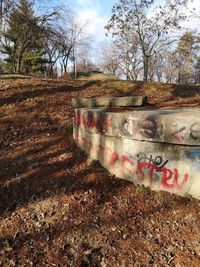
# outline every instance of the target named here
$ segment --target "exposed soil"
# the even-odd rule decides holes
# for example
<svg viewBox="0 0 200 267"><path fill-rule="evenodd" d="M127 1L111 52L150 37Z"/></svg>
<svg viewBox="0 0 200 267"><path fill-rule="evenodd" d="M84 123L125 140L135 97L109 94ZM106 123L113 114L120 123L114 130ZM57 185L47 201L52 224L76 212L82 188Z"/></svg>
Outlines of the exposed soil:
<svg viewBox="0 0 200 267"><path fill-rule="evenodd" d="M75 144L72 137L73 109L71 103L71 97L147 95L150 107L183 106L191 106L200 107L200 86L184 86L157 84L130 83L121 81L72 81L40 79L24 77L13 79L0 79L0 202L0 266L69 266L76 267L98 266L107 267L147 266L180 267L185 266L196 267L200 266L200 202L190 197L183 198L164 192L154 192L141 186L136 186L131 183L112 176L96 162L91 162L87 157Z"/></svg>

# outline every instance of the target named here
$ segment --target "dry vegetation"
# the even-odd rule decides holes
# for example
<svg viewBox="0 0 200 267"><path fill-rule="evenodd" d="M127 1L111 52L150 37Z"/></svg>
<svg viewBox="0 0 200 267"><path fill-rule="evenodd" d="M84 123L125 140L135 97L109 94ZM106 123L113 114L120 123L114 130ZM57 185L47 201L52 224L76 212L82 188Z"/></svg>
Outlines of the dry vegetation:
<svg viewBox="0 0 200 267"><path fill-rule="evenodd" d="M130 183L112 176L96 162L90 162L85 154L78 149L72 138L72 132L73 110L71 104L71 97L77 97L135 95L148 95L150 106L200 106L200 86L178 86L174 85L133 83L113 80L68 81L62 80L49 80L24 77L5 77L0 80L0 144L1 148L0 161L0 266L68 266L76 267L99 266L106 267L149 266L178 267L187 266L200 267L200 202L189 197L183 198L163 192L157 193L143 187L137 187Z"/></svg>

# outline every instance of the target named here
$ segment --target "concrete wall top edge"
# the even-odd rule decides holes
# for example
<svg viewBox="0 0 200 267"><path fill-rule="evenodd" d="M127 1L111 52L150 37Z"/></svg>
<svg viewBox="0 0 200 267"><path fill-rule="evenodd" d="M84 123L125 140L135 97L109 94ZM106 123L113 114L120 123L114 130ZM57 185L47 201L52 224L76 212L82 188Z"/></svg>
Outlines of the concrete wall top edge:
<svg viewBox="0 0 200 267"><path fill-rule="evenodd" d="M154 142L172 143L173 144L185 145L200 146L200 109L198 108L165 109L150 110L148 109L128 111L126 112L110 112L103 108L75 108L75 125L79 126L92 133L100 133L107 136L114 136L125 137L136 140Z"/></svg>

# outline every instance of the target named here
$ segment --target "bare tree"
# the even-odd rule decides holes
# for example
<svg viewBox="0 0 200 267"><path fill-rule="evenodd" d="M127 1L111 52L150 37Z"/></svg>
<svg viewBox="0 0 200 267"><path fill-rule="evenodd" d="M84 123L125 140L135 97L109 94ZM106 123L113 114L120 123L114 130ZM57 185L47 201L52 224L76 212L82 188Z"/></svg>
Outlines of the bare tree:
<svg viewBox="0 0 200 267"><path fill-rule="evenodd" d="M178 65L179 71L178 82L181 83L189 83L193 81L193 76L194 76L193 72L194 70L193 66L196 62L196 59L200 50L199 49L200 47L199 36L194 33L190 32L185 32L181 37L178 44L177 52L178 58Z"/></svg>
<svg viewBox="0 0 200 267"><path fill-rule="evenodd" d="M88 36L88 39L86 36L79 44L77 48L76 57L77 58L76 63L77 67L76 65L77 72L85 72L85 73L96 69L96 65L93 62L93 50L94 52L93 46L93 42L92 38Z"/></svg>
<svg viewBox="0 0 200 267"><path fill-rule="evenodd" d="M140 52L138 48L138 44L136 40L134 35L130 32L130 33L125 32L127 33L122 36L118 36L113 43L111 42L105 42L100 45L100 47L99 51L101 64L104 70L105 71L115 76L119 76L124 77L128 80L137 80L139 76L141 71L141 67Z"/></svg>
<svg viewBox="0 0 200 267"><path fill-rule="evenodd" d="M165 1L164 5L157 7L153 10L154 2L153 0L120 0L118 4L114 5L112 11L113 14L108 23L106 29L111 32L113 37L120 35L126 31L132 31L136 37L138 43L140 48L143 62L143 80L147 81L149 73L149 61L153 54L159 52L162 47L170 45L174 40L169 39L169 31L180 28L180 22L186 18L186 15L183 11L183 7L187 4L188 0L178 0Z"/></svg>
<svg viewBox="0 0 200 267"><path fill-rule="evenodd" d="M97 52L98 54L98 60L100 67L104 73L117 77L120 77L121 73L120 67L119 64L119 57L116 45L113 43L105 42L103 42L98 46L99 48Z"/></svg>
<svg viewBox="0 0 200 267"><path fill-rule="evenodd" d="M4 17L5 16L11 11L9 10L12 10L16 4L18 2L15 0L0 0L0 20L1 24Z"/></svg>

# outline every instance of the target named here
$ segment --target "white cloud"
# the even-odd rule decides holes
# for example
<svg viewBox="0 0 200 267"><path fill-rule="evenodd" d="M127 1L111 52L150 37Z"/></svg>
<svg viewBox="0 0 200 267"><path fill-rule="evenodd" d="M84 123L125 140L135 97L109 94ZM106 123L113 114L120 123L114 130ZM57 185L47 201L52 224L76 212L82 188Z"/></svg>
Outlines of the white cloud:
<svg viewBox="0 0 200 267"><path fill-rule="evenodd" d="M197 14L199 17L200 11L200 4L199 0L194 0L190 2L189 1L188 7L187 5L186 11L189 16L187 20L186 21L182 23L182 27L183 26L189 29L190 30L194 30L199 28L199 20L200 20L198 16L197 18ZM192 12L194 13L191 13Z"/></svg>
<svg viewBox="0 0 200 267"><path fill-rule="evenodd" d="M95 0L76 0L77 4L76 12L77 14L77 21L82 24L86 24L86 26L85 31L90 34L94 37L96 41L100 41L104 39L105 37L105 32L104 27L106 23L108 20L108 18L102 15L101 14L101 7L99 2Z"/></svg>
<svg viewBox="0 0 200 267"><path fill-rule="evenodd" d="M82 7L89 8L89 7L92 8L97 7L95 8L100 8L100 5L98 1L96 0L78 0L76 1L78 5Z"/></svg>
<svg viewBox="0 0 200 267"><path fill-rule="evenodd" d="M104 28L109 19L110 18L105 15L103 15L103 11L101 7L100 1L96 0L76 0L75 8L77 15L77 21L83 25L87 25L85 29L86 32L92 35L97 42L101 41L106 38L105 37L105 32ZM181 24L182 26L187 27L194 30L198 27L199 23L199 19L194 17L195 16L191 16L189 20ZM188 13L194 9L192 8L196 8L196 12L200 14L200 1L198 0L192 0L187 7L186 12ZM162 4L164 0L158 0L158 3Z"/></svg>

